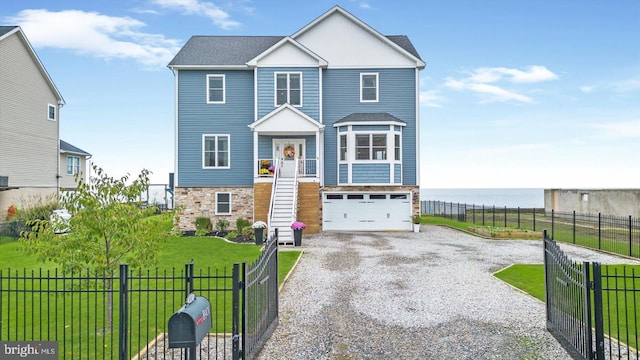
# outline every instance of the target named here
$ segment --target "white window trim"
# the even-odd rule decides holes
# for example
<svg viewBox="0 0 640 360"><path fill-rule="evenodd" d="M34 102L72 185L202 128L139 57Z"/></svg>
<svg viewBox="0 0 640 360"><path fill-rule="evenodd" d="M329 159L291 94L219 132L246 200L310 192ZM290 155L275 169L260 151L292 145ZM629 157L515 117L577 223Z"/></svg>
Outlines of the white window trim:
<svg viewBox="0 0 640 360"><path fill-rule="evenodd" d="M47 109L47 119L51 121L56 121L57 113L57 108L56 106L52 104L48 104ZM50 116L50 111L52 107L54 110L54 116L52 119Z"/></svg>
<svg viewBox="0 0 640 360"><path fill-rule="evenodd" d="M351 131L352 135L353 133L352 139L353 145L349 147L349 136L347 139L348 143L347 151L352 150L353 156L349 162L354 163L388 163L396 161L389 158L389 150L390 146L389 142L390 134L392 140L395 132L391 131ZM386 135L386 145L385 145L387 157L386 159L373 159L373 142L372 135ZM356 159L357 146L356 139L356 135L369 135L369 141L370 159ZM395 147L391 146L392 150L395 151ZM347 156L348 160L349 158L348 154Z"/></svg>
<svg viewBox="0 0 640 360"><path fill-rule="evenodd" d="M207 74L206 79L206 103L209 104L225 104L226 102L226 79L225 74ZM210 101L209 97L210 91L210 83L209 79L213 77L218 77L222 78L222 89L223 97L222 101Z"/></svg>
<svg viewBox="0 0 640 360"><path fill-rule="evenodd" d="M277 83L277 76L281 74L287 74L287 101L286 103L294 107L303 107L303 87L304 89L303 82L303 72L274 72L274 108L285 104L277 105L277 90L278 92ZM289 77L290 74L298 74L300 78L300 105L294 105L290 103L290 98Z"/></svg>
<svg viewBox="0 0 640 360"><path fill-rule="evenodd" d="M72 176L80 172L80 158L79 156L67 155L66 175L68 175ZM77 162L78 166L76 170L75 168L74 170L74 165L72 162L72 170L70 174L69 169L68 162L69 164L69 159L77 159Z"/></svg>
<svg viewBox="0 0 640 360"><path fill-rule="evenodd" d="M215 195L215 214L218 215L231 215L232 213L232 193L230 192L216 192ZM218 199L218 195L220 194L228 194L229 196L229 211L228 213L224 212L219 212L218 209L218 204L219 206Z"/></svg>
<svg viewBox="0 0 640 360"><path fill-rule="evenodd" d="M202 169L230 169L231 165L231 147L230 134L202 134L202 150L201 154L202 160ZM227 137L229 151L228 149L228 166L205 166L205 141L207 137L215 137L216 139L215 143L216 149L215 148L216 158L214 162L217 165L218 148L217 150L218 143L217 139L220 137Z"/></svg>
<svg viewBox="0 0 640 360"><path fill-rule="evenodd" d="M379 73L360 73L360 102L365 103L378 103L379 101ZM376 80L375 79L376 85L376 99L374 100L364 100L363 97L363 78L364 76L368 76L370 75L374 75Z"/></svg>

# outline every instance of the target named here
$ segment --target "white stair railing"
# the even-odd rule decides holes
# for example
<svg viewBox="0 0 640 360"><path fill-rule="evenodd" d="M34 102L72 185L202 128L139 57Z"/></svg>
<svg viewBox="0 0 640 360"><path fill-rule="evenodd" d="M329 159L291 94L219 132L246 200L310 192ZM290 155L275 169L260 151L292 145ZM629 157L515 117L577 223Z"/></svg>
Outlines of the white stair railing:
<svg viewBox="0 0 640 360"><path fill-rule="evenodd" d="M297 221L297 214L298 192L298 179L299 161L296 160L295 163L294 179L293 188L293 200L292 217L293 221Z"/></svg>
<svg viewBox="0 0 640 360"><path fill-rule="evenodd" d="M272 187L270 201L267 226L269 230L268 233L272 233L273 230L271 226L271 222L272 218L275 199L276 191L276 187L279 176L280 168L279 163L279 159L275 159L275 166Z"/></svg>

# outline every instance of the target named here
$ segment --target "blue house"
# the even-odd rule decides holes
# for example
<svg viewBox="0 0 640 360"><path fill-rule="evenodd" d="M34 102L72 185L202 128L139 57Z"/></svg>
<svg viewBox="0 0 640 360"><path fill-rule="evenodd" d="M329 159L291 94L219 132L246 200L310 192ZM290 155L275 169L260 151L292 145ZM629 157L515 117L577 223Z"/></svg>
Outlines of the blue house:
<svg viewBox="0 0 640 360"><path fill-rule="evenodd" d="M281 240L289 241L291 236L290 224L296 220L306 223L306 232L333 231L411 230L411 216L419 212L419 71L426 66L407 36L385 36L340 7L336 6L290 36L193 36L169 64L175 78L175 202L183 207L179 227L186 230L193 229L197 217L210 217L214 223L223 218L233 226L237 218L268 222L271 229L278 228Z"/></svg>

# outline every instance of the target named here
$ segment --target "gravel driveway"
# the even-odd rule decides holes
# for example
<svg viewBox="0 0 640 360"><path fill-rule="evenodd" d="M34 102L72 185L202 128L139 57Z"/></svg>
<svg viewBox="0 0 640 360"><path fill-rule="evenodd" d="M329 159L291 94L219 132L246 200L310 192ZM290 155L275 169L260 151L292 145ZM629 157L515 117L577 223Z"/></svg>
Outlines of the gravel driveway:
<svg viewBox="0 0 640 360"><path fill-rule="evenodd" d="M486 240L443 227L423 225L420 233L330 233L303 237L304 255L280 295L280 323L258 357L266 359L571 359L546 329L544 304L493 277L492 273L514 263L543 263L541 241ZM583 249L560 245L575 260L598 261L604 263L639 263Z"/></svg>

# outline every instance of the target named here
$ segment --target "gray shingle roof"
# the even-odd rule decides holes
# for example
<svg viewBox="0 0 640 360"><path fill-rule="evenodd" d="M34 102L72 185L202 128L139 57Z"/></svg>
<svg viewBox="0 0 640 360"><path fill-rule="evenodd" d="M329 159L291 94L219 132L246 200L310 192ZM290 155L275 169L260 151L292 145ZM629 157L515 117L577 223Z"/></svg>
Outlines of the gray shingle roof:
<svg viewBox="0 0 640 360"><path fill-rule="evenodd" d="M60 148L61 152L65 152L72 153L80 155L89 156L91 156L91 154L62 140L60 140Z"/></svg>
<svg viewBox="0 0 640 360"><path fill-rule="evenodd" d="M225 66L244 65L250 60L262 53L285 37L283 36L192 36L167 66L205 66L210 65ZM415 48L407 36L403 35L394 35L387 38L414 56L421 59Z"/></svg>
<svg viewBox="0 0 640 360"><path fill-rule="evenodd" d="M0 37L13 30L18 27L16 26L0 26Z"/></svg>
<svg viewBox="0 0 640 360"><path fill-rule="evenodd" d="M243 65L281 40L285 36L193 36L189 40L169 64L169 66L182 65Z"/></svg>
<svg viewBox="0 0 640 360"><path fill-rule="evenodd" d="M381 113L353 113L335 122L334 124L337 124L351 122L398 122L406 124L407 123L390 114L385 112Z"/></svg>

